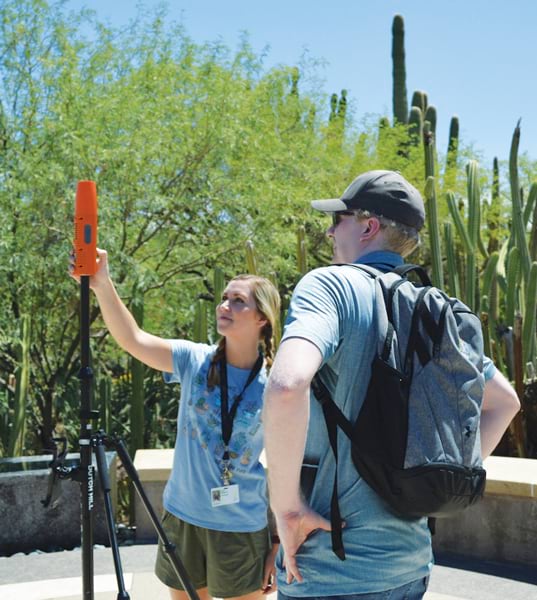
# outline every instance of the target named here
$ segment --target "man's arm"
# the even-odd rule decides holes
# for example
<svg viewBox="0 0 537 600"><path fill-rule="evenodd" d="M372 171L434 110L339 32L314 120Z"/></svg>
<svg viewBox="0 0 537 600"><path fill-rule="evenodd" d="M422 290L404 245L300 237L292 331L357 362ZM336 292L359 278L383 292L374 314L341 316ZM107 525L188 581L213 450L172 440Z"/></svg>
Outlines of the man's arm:
<svg viewBox="0 0 537 600"><path fill-rule="evenodd" d="M330 529L329 522L312 511L303 502L300 495L300 474L304 453L309 416L309 395L310 383L323 360L318 348L310 342L301 338L289 338L281 344L274 361L265 393L264 412L263 419L271 506L277 522L279 536L284 550L284 559L287 572L287 580L290 584L293 578L303 581L296 563L295 555L297 550L311 532L316 529Z"/></svg>
<svg viewBox="0 0 537 600"><path fill-rule="evenodd" d="M488 457L500 441L502 436L512 420L520 409L520 402L514 390L505 377L497 370L493 377L485 383L480 425L482 456L484 458Z"/></svg>

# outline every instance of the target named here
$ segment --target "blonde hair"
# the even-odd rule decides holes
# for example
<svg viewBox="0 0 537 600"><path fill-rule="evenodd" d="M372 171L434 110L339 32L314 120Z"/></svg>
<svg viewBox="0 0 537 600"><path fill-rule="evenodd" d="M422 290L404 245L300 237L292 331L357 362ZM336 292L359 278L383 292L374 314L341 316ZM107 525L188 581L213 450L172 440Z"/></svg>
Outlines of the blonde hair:
<svg viewBox="0 0 537 600"><path fill-rule="evenodd" d="M420 243L420 238L418 230L410 226L408 226L370 211L361 209L358 209L353 211L357 220L365 219L373 217L378 219L381 229L384 233L384 238L386 242L386 249L401 254L404 258L411 253Z"/></svg>
<svg viewBox="0 0 537 600"><path fill-rule="evenodd" d="M253 294L257 310L262 317L268 321L262 328L260 332L260 348L264 355L267 372L272 365L275 352L274 331L279 325L279 318L281 301L278 291L272 282L266 278L255 275L247 274L242 274L234 277L231 281L247 281ZM216 350L212 358L208 373L207 382L210 390L219 384L219 375L218 364L225 355L225 337L221 337L218 342Z"/></svg>

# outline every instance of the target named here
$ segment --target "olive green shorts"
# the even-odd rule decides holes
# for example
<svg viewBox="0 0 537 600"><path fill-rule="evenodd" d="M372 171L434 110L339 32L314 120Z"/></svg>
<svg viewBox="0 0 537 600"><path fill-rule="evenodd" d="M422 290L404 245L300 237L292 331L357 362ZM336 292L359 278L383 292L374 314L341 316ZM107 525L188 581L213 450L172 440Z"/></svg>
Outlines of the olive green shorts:
<svg viewBox="0 0 537 600"><path fill-rule="evenodd" d="M207 587L210 595L214 597L226 598L244 595L261 589L263 576L265 559L270 549L270 537L268 527L256 532L227 532L208 529L190 524L165 511L162 521L162 526L170 542L176 546L176 552L185 569L194 588L198 590ZM184 589L161 542L159 542L155 571L158 578L168 587L180 590Z"/></svg>

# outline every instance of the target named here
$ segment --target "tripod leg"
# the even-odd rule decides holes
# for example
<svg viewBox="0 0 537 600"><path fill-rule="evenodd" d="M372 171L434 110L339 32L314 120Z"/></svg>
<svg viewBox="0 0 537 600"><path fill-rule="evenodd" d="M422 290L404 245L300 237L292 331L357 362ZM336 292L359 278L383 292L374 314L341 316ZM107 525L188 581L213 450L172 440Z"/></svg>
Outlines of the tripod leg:
<svg viewBox="0 0 537 600"><path fill-rule="evenodd" d="M108 534L112 551L116 577L119 592L116 600L128 600L130 597L125 588L123 573L116 532L111 499L111 488L103 440L99 437L93 439L93 441L97 462L97 468L105 505L105 510Z"/></svg>
<svg viewBox="0 0 537 600"><path fill-rule="evenodd" d="M126 471L138 493L162 544L173 565L175 571L184 589L191 600L199 600L198 595L190 580L185 568L183 564L177 555L175 545L170 542L143 488L133 463L122 439L115 438L109 441L115 448L119 456Z"/></svg>
<svg viewBox="0 0 537 600"><path fill-rule="evenodd" d="M80 451L82 474L83 478L81 482L81 530L82 564L83 600L94 600L94 586L93 577L94 571L93 548L93 499L94 477L94 470L91 460L91 447L83 444L81 439ZM89 453L89 458L84 456Z"/></svg>

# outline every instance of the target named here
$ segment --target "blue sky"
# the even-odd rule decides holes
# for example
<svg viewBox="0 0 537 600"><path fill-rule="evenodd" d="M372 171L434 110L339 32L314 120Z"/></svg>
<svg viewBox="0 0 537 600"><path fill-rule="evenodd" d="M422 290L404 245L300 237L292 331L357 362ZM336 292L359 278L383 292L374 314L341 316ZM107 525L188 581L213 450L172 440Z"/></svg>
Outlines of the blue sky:
<svg viewBox="0 0 537 600"><path fill-rule="evenodd" d="M452 115L459 116L462 139L483 153L483 167L491 164L494 155L503 160L508 158L512 133L518 118L522 117L520 150L537 161L537 0L345 0L338 2L327 0L169 0L170 18L184 24L188 34L198 43L220 39L233 49L237 46L241 32L247 31L252 45L257 52L269 47L265 65L296 64L306 49L310 57L323 60L325 64L318 72L323 80L322 89L328 94L347 88L357 120L369 113L392 115L391 30L393 15L402 14L405 21L407 88L410 103L412 92L417 89L424 90L438 111L437 133L439 150L444 152L447 144L449 122ZM67 6L74 9L84 6L95 10L100 19L116 26L123 26L137 13L138 2L126 0L67 0ZM142 3L146 8L163 3L147 0Z"/></svg>

